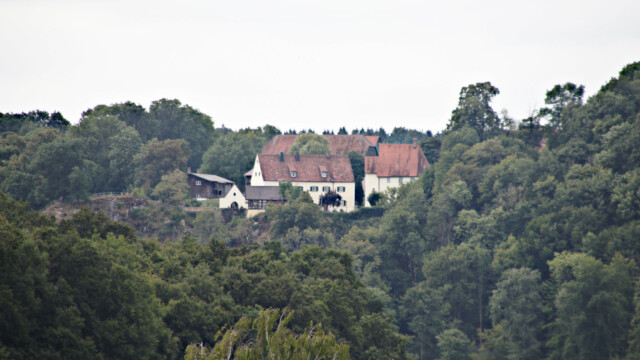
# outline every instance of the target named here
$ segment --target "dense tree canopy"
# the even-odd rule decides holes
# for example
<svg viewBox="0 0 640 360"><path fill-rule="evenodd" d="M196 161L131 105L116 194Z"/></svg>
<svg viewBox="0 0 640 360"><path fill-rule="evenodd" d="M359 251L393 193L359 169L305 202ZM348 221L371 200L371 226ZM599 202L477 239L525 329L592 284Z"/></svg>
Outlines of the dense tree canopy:
<svg viewBox="0 0 640 360"><path fill-rule="evenodd" d="M224 218L218 210L191 216L183 210L185 170L201 156L201 171L227 177L241 184L263 144L280 131L272 127L234 131L225 128L213 130L209 143L189 132L209 127L207 118L188 106L166 99L155 102L149 112L132 103L96 107L86 112L78 125L59 127L2 116L0 142L0 199L0 358L191 358L233 353L237 357L247 356L307 354L359 359L637 359L640 353L640 191L640 63L630 64L589 99L583 100L584 88L570 83L551 87L544 108L515 127L505 112L501 119L489 106L498 89L487 82L464 87L444 136L398 128L393 131L356 129L353 133L378 136L390 142L416 138L433 165L415 181L379 195L378 206L349 213L327 213L310 201L309 194L289 184L281 186L286 204L268 206L266 212L253 218ZM131 191L141 200L124 219L136 229L89 210L69 207L66 219L58 221L26 209L41 208L57 199L80 201L99 191ZM362 176L363 158L350 154L356 177ZM303 139L318 137L305 132ZM181 127L190 129L178 137Z"/></svg>
<svg viewBox="0 0 640 360"><path fill-rule="evenodd" d="M481 139L484 139L491 134L501 129L501 120L495 111L491 108L490 103L495 96L499 94L499 89L495 87L489 82L472 84L463 88L460 92L459 100L457 108L453 110L449 124L447 126L447 131L451 132L460 129L465 126L470 126L477 132Z"/></svg>

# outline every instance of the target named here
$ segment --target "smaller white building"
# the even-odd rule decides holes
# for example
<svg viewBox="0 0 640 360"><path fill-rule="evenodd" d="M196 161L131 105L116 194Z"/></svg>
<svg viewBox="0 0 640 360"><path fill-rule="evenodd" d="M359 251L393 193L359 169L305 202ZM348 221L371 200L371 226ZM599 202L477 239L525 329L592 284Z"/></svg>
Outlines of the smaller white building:
<svg viewBox="0 0 640 360"><path fill-rule="evenodd" d="M430 165L420 147L416 144L414 139L414 144L380 144L377 153L373 152L365 156L365 176L363 182L363 186L365 198L365 206L371 206L367 200L369 195L374 192L382 193L391 188L396 188L406 183L415 181Z"/></svg>
<svg viewBox="0 0 640 360"><path fill-rule="evenodd" d="M246 201L245 197L238 187L234 184L227 194L224 197L220 198L220 208L232 208L237 209L242 208L246 208Z"/></svg>

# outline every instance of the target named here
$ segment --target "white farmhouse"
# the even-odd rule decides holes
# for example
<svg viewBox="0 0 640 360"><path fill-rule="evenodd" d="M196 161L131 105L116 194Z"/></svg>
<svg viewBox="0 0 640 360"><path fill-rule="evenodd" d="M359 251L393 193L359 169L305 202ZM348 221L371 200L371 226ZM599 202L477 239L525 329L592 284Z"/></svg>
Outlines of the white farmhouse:
<svg viewBox="0 0 640 360"><path fill-rule="evenodd" d="M278 155L259 154L256 158L252 172L245 175L249 180L251 186L279 186L280 182L289 181L294 185L308 192L315 203L320 204L320 197L330 191L336 192L342 199L339 206L329 209L333 211L353 211L355 207L355 181L349 158L348 156L325 155L289 155L282 152Z"/></svg>

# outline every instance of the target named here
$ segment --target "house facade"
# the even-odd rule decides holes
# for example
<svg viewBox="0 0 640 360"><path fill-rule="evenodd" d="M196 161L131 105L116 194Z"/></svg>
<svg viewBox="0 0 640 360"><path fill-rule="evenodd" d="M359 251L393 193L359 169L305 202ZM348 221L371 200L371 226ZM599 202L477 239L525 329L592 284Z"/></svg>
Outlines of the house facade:
<svg viewBox="0 0 640 360"><path fill-rule="evenodd" d="M194 173L189 172L187 175L187 180L190 190L190 197L198 200L217 199L225 197L234 185L233 181L215 175Z"/></svg>
<svg viewBox="0 0 640 360"><path fill-rule="evenodd" d="M355 181L350 161L348 156L325 155L289 155L282 152L278 155L268 154L258 154L249 178L252 187L277 186L282 182L289 181L296 186L309 193L314 203L320 204L320 197L330 191L336 192L342 199L339 205L329 207L328 211L353 211L355 207Z"/></svg>
<svg viewBox="0 0 640 360"><path fill-rule="evenodd" d="M365 159L365 174L363 182L363 186L365 198L365 206L371 206L367 200L370 194L374 192L382 193L391 188L396 188L406 183L415 181L430 165L420 147L416 144L414 139L414 144L379 144L377 153L373 151L367 152Z"/></svg>

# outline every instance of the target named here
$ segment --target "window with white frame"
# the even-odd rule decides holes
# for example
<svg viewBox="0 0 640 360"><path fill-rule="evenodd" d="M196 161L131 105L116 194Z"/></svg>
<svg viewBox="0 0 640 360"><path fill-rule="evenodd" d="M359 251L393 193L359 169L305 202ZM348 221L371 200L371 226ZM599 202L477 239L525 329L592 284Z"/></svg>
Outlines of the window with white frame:
<svg viewBox="0 0 640 360"><path fill-rule="evenodd" d="M345 187L341 186L338 186L337 189L338 192L344 192L346 191Z"/></svg>
<svg viewBox="0 0 640 360"><path fill-rule="evenodd" d="M330 191L330 187L328 186L323 186L322 189L323 192L326 192Z"/></svg>
<svg viewBox="0 0 640 360"><path fill-rule="evenodd" d="M197 186L201 186L201 181L197 180L195 182L196 187Z"/></svg>
<svg viewBox="0 0 640 360"><path fill-rule="evenodd" d="M317 192L318 190L318 186L311 186L310 189L311 192Z"/></svg>
<svg viewBox="0 0 640 360"><path fill-rule="evenodd" d="M321 177L323 178L327 178L327 172L323 171L321 171Z"/></svg>
<svg viewBox="0 0 640 360"><path fill-rule="evenodd" d="M295 171L290 171L290 174L292 178L296 178L297 176L297 172Z"/></svg>

